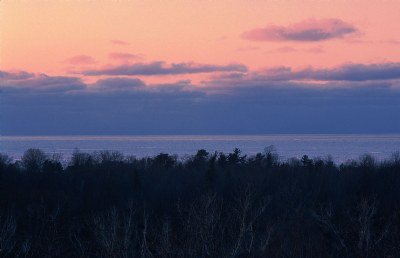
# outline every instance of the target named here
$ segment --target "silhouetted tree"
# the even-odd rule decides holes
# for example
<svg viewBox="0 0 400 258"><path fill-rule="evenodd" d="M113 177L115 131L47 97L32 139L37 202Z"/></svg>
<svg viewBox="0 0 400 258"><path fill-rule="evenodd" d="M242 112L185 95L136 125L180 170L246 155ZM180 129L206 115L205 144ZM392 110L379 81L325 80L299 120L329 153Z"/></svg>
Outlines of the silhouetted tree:
<svg viewBox="0 0 400 258"><path fill-rule="evenodd" d="M43 168L42 169L44 173L59 172L63 171L63 168L61 163L57 161L49 160L45 160L43 164Z"/></svg>
<svg viewBox="0 0 400 258"><path fill-rule="evenodd" d="M83 153L81 152L77 149L76 148L72 154L72 157L70 163L71 166L76 167L89 167L93 166L94 161L91 155L87 153Z"/></svg>
<svg viewBox="0 0 400 258"><path fill-rule="evenodd" d="M41 150L31 149L26 152L22 161L13 161L3 153L0 157L0 257L332 257L400 257L400 169L399 154L394 153L390 160L380 162L372 156L363 156L357 161L351 161L338 165L329 158L311 158L305 155L300 159L280 160L274 149L267 149L263 152L249 157L245 156L237 149L228 154L200 150L192 156L180 160L174 155L162 153L153 157L126 157L119 152L103 151L92 153L82 153L75 149L67 167L62 167L60 157L47 157ZM44 173L25 173L25 171L41 171Z"/></svg>
<svg viewBox="0 0 400 258"><path fill-rule="evenodd" d="M44 163L47 158L45 154L42 150L33 148L29 148L23 155L21 159L25 168L28 172L41 172L43 168Z"/></svg>

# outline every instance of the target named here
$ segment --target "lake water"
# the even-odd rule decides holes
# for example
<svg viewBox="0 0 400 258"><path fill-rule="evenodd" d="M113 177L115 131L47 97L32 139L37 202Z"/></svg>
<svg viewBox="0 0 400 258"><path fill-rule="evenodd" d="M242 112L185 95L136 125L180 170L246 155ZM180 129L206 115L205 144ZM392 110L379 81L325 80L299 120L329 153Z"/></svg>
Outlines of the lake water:
<svg viewBox="0 0 400 258"><path fill-rule="evenodd" d="M224 136L220 135L195 136L0 136L0 152L7 154L15 159L19 159L27 148L39 148L49 154L56 153L61 153L66 160L70 157L75 148L85 152L92 152L102 150L112 150L119 151L127 155L134 155L138 157L153 156L162 153L176 154L182 159L188 154L195 154L198 149L205 149L211 152L215 151L230 152L235 148L239 148L244 154L253 155L264 150L268 146L273 145L282 160L294 157L299 158L306 154L312 157L320 157L324 158L330 155L335 162L342 162L351 159L358 159L360 155L368 153L380 160L389 158L393 152L400 151L400 135L236 135Z"/></svg>

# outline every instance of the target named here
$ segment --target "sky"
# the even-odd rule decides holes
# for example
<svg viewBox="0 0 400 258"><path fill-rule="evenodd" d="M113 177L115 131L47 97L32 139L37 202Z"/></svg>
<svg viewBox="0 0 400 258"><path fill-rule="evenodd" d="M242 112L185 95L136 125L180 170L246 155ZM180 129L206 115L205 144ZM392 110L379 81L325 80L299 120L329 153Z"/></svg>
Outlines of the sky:
<svg viewBox="0 0 400 258"><path fill-rule="evenodd" d="M0 5L0 135L108 135L153 134L343 134L391 134L400 133L400 38L398 31L400 4L398 0L207 0L145 0L1 0Z"/></svg>

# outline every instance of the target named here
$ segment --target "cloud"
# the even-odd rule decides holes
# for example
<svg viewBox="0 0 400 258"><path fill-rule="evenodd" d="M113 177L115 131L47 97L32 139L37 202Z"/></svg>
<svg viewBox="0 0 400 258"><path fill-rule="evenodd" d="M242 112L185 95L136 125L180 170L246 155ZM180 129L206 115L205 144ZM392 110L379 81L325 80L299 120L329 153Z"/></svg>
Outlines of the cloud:
<svg viewBox="0 0 400 258"><path fill-rule="evenodd" d="M126 61L134 60L143 59L143 55L137 54L126 53L116 52L112 52L114 53L110 53L109 56L110 59L114 59Z"/></svg>
<svg viewBox="0 0 400 258"><path fill-rule="evenodd" d="M308 81L308 85L313 83L317 83L320 85L327 85L326 82L330 82L330 85L340 85L331 83L334 82L346 81L348 86L350 82L383 81L400 80L400 63L392 62L387 63L367 64L346 64L331 68L316 69L312 67L296 70L290 67L284 66L273 67L268 69L239 74L241 76L231 76L231 74L213 76L212 80L204 82L206 84L219 84L227 86L241 84L254 85L267 84L271 85L271 83L278 82Z"/></svg>
<svg viewBox="0 0 400 258"><path fill-rule="evenodd" d="M335 80L356 81L379 80L383 80L400 79L400 63L383 63L379 64L347 64L337 68L324 70L315 70L311 72L313 78L321 80Z"/></svg>
<svg viewBox="0 0 400 258"><path fill-rule="evenodd" d="M96 90L105 91L129 91L144 87L145 83L141 80L136 78L106 78L108 79L103 79L97 80L97 81L94 85Z"/></svg>
<svg viewBox="0 0 400 258"><path fill-rule="evenodd" d="M92 64L96 63L96 62L93 57L86 55L79 55L70 58L65 61L65 62L70 64L73 65L83 65Z"/></svg>
<svg viewBox="0 0 400 258"><path fill-rule="evenodd" d="M304 86L299 84L282 81L274 82L258 82L240 81L235 87L231 87L229 94L222 92L208 93L208 89L193 87L187 82L180 82L176 84L155 86L154 90L141 90L104 92L100 91L80 91L74 94L66 94L58 91L50 96L40 91L33 95L26 91L21 91L17 94L3 93L1 119L8 122L2 124L2 134L118 134L256 134L279 133L395 133L400 131L400 121L389 117L397 117L400 110L400 91L391 89L387 83L375 82L354 82L360 87L329 87L325 89ZM140 84L131 88L141 88ZM105 85L112 81L106 81Z"/></svg>
<svg viewBox="0 0 400 258"><path fill-rule="evenodd" d="M126 46L130 44L129 43L125 41L119 40L110 40L110 43L114 45L122 46Z"/></svg>
<svg viewBox="0 0 400 258"><path fill-rule="evenodd" d="M168 94L169 95L174 96L175 94L180 95L184 93L185 98L188 94L192 97L204 96L202 95L206 94L200 89L196 86L192 84L190 80L179 80L178 82L172 83L156 84L148 85L147 90L148 92L155 93L160 93L164 95Z"/></svg>
<svg viewBox="0 0 400 258"><path fill-rule="evenodd" d="M0 71L0 79L5 81L8 80L25 80L29 78L31 78L35 75L33 73L29 73L25 71L12 72Z"/></svg>
<svg viewBox="0 0 400 258"><path fill-rule="evenodd" d="M84 83L80 78L64 76L51 76L44 74L32 74L25 72L10 72L0 71L0 92L10 94L46 94L51 93L66 94L70 93L79 94L109 94L115 92L132 93L136 94L139 92L152 94L157 93L164 93L173 94L183 92L193 92L197 91L190 80L181 80L174 83L156 84L147 84L139 78L113 77L102 79L98 79L96 82L89 84Z"/></svg>
<svg viewBox="0 0 400 258"><path fill-rule="evenodd" d="M310 67L298 70L286 66L274 67L259 71L254 71L246 73L233 73L221 74L213 76L208 81L202 81L202 85L207 92L230 94L237 91L242 88L251 91L255 91L267 87L293 90L305 88L311 88L317 90L328 90L332 89L351 90L357 89L370 90L372 86L375 90L386 89L396 91L400 91L400 63L381 63L379 64L347 64L331 68L317 69Z"/></svg>
<svg viewBox="0 0 400 258"><path fill-rule="evenodd" d="M43 74L34 74L23 71L14 72L0 71L0 87L3 92L11 92L24 91L32 93L46 93L95 92L135 92L140 91L153 92L166 92L175 93L181 91L195 91L207 93L226 92L244 85L248 88L253 87L279 87L283 85L293 87L303 87L326 88L345 87L349 88L366 87L371 82L386 82L385 87L393 87L400 88L400 63L390 62L389 63L367 64L346 64L331 68L316 68L310 67L297 70L290 67L283 66L257 71L247 71L246 67L233 65L224 66L183 64L166 66L152 63L147 65L139 64L131 66L122 66L129 70L122 70L118 69L105 72L87 73L91 75L113 75L114 77L99 80L89 85L85 84L80 78L64 76L50 76ZM117 75L155 75L212 72L223 71L227 73L212 74L208 79L202 82L200 88L194 85L189 81L181 81L170 84L149 85L137 78L118 77Z"/></svg>
<svg viewBox="0 0 400 258"><path fill-rule="evenodd" d="M354 25L347 23L339 19L311 19L292 24L285 26L268 25L267 27L254 29L243 33L242 38L253 41L302 41L307 42L320 41L341 38L347 35L356 33L358 30Z"/></svg>
<svg viewBox="0 0 400 258"><path fill-rule="evenodd" d="M392 39L393 40L388 40L383 43L386 43L396 45L400 45L400 40L396 40Z"/></svg>
<svg viewBox="0 0 400 258"><path fill-rule="evenodd" d="M231 64L223 66L221 65L196 64L194 63L177 63L167 64L164 62L154 62L150 63L139 63L131 65L123 65L107 69L93 70L85 70L80 73L87 76L108 75L114 75L112 76L121 75L129 75L133 76L138 75L143 75L147 76L156 75L172 75L183 74L206 73L214 72L237 71L247 71L247 67L243 65L239 64Z"/></svg>
<svg viewBox="0 0 400 258"><path fill-rule="evenodd" d="M24 72L23 74L30 75L23 77L20 72L15 74L9 73L6 79L3 78L0 83L0 89L4 92L17 92L21 91L29 93L65 93L73 91L83 90L86 88L86 84L83 83L80 78L73 77L59 76L49 76L45 74L38 74L36 75ZM0 72L1 75L4 72ZM17 77L20 79L15 79Z"/></svg>
<svg viewBox="0 0 400 258"><path fill-rule="evenodd" d="M320 54L325 53L325 51L323 47L321 46L318 46L310 48L303 50L306 52L316 54Z"/></svg>
<svg viewBox="0 0 400 258"><path fill-rule="evenodd" d="M297 52L297 49L294 48L289 46L286 46L282 47L278 48L277 47L276 52L281 53L288 53Z"/></svg>
<svg viewBox="0 0 400 258"><path fill-rule="evenodd" d="M245 52L254 51L261 50L259 49L261 48L252 46L248 46L246 47L241 47L236 49L236 51L241 52Z"/></svg>
<svg viewBox="0 0 400 258"><path fill-rule="evenodd" d="M77 78L71 77L36 75L32 78L4 81L10 86L1 85L1 121L8 121L2 125L2 134L255 134L278 133L398 133L400 129L400 121L389 117L397 117L400 110L400 90L393 86L400 84L395 73L396 62L387 64L342 66L328 69L307 69L296 71L288 67L280 67L258 72L234 72L221 74L225 77L216 78L200 86L192 85L190 81L180 81L169 84L148 85L136 78L116 78L101 79L87 86ZM388 80L359 80L348 76L345 71L356 71L357 69L369 72L378 71L385 75L377 76ZM316 87L308 78L335 79L323 82L322 87ZM298 79L307 78L303 81Z"/></svg>
<svg viewBox="0 0 400 258"><path fill-rule="evenodd" d="M400 79L400 63L380 63L378 64L347 64L333 68L323 69L306 68L301 70L295 71L288 67L284 67L269 69L259 74L273 80L309 80L332 81L364 81L389 80Z"/></svg>

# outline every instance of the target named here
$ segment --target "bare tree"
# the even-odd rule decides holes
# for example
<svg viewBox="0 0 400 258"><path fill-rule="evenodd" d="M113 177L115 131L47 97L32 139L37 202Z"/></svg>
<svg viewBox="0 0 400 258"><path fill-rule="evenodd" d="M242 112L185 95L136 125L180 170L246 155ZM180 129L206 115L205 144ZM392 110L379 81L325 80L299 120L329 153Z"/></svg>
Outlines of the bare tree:
<svg viewBox="0 0 400 258"><path fill-rule="evenodd" d="M269 195L267 199L263 199L260 203L256 204L255 201L255 194L254 189L249 185L240 188L238 194L236 198L236 205L234 209L234 216L233 220L236 221L237 230L232 251L230 257L238 257L244 250L249 255L254 252L255 246L255 240L256 236L255 225L256 222L265 211L271 200Z"/></svg>
<svg viewBox="0 0 400 258"><path fill-rule="evenodd" d="M120 221L119 220L119 215L116 208L112 208L111 210L102 216L96 216L94 219L94 233L98 244L101 249L100 255L104 257L112 257L116 256L116 252L118 251L118 243L119 245L118 233Z"/></svg>
<svg viewBox="0 0 400 258"><path fill-rule="evenodd" d="M8 165L12 162L12 158L5 154L0 153L0 172L2 168L3 170L4 168L4 167Z"/></svg>
<svg viewBox="0 0 400 258"><path fill-rule="evenodd" d="M193 204L190 209L190 218L192 218L190 227L194 238L193 240L198 246L198 250L203 254L209 257L213 257L218 256L217 253L221 246L221 240L223 237L223 232L222 209L223 201L214 194L209 193L201 196L198 202Z"/></svg>
<svg viewBox="0 0 400 258"><path fill-rule="evenodd" d="M347 257L355 256L362 257L371 257L379 244L386 238L389 232L390 223L386 223L380 231L373 227L375 226L377 211L377 205L375 199L363 198L353 212L347 211L348 219L342 221L348 221L350 224L340 224L334 222L334 212L331 204L330 206L323 208L321 206L318 212L313 211L312 214L320 226L330 234L330 242L335 249L335 253L342 253Z"/></svg>
<svg viewBox="0 0 400 258"><path fill-rule="evenodd" d="M0 216L0 256L2 257L6 257L10 255L14 249L16 244L14 238L16 231L17 226L16 221L13 215L9 214L8 214L4 216Z"/></svg>
<svg viewBox="0 0 400 258"><path fill-rule="evenodd" d="M377 245L381 243L383 239L387 236L389 229L389 224L386 224L381 232L377 232L377 230L372 230L376 219L377 212L377 208L376 199L363 198L358 208L359 211L357 219L358 229L358 238L357 245L359 252L362 257L370 257L372 252L376 247Z"/></svg>
<svg viewBox="0 0 400 258"><path fill-rule="evenodd" d="M82 236L83 227L78 224L75 228L71 229L68 236L71 243L74 248L75 251L77 256L82 258L89 257L88 252L88 247L84 240Z"/></svg>
<svg viewBox="0 0 400 258"><path fill-rule="evenodd" d="M148 221L149 223L149 217L145 208L143 211L143 226L141 243L140 248L140 255L142 258L149 257L154 257L153 253L150 251L149 246L148 240L149 228Z"/></svg>
<svg viewBox="0 0 400 258"><path fill-rule="evenodd" d="M344 232L342 231L341 227L335 224L334 219L332 204L331 204L326 207L320 207L318 211L312 211L311 213L314 218L319 225L331 235L332 239L331 243L335 249L337 253L341 253L344 252L348 257L348 251L347 242L344 236Z"/></svg>
<svg viewBox="0 0 400 258"><path fill-rule="evenodd" d="M158 253L161 257L172 257L172 248L171 229L171 225L169 217L165 217L162 224L160 235L160 245L158 249L159 250Z"/></svg>
<svg viewBox="0 0 400 258"><path fill-rule="evenodd" d="M400 167L400 152L398 151L393 153L392 153L390 161L391 162L393 166L398 167Z"/></svg>
<svg viewBox="0 0 400 258"><path fill-rule="evenodd" d="M43 151L39 149L38 149L31 148L26 151L22 157L22 162L26 170L30 172L41 172L44 163L47 157Z"/></svg>

